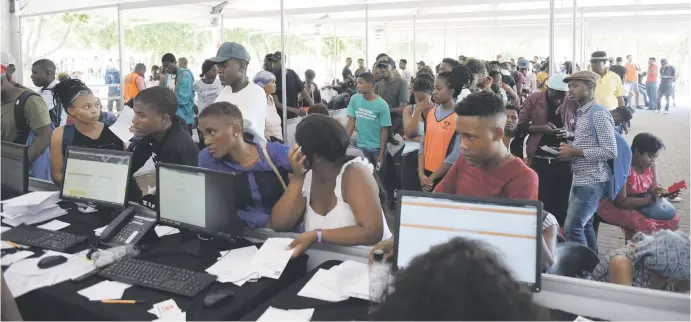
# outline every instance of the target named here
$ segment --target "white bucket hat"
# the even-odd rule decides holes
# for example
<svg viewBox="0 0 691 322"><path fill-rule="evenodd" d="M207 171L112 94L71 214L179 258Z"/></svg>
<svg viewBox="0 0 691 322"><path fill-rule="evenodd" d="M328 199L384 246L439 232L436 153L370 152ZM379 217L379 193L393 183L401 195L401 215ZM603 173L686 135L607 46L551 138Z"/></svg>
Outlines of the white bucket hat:
<svg viewBox="0 0 691 322"><path fill-rule="evenodd" d="M552 75L549 78L547 85L548 88L560 91L567 92L568 90L568 84L564 82L564 80L567 75L563 73L556 73Z"/></svg>

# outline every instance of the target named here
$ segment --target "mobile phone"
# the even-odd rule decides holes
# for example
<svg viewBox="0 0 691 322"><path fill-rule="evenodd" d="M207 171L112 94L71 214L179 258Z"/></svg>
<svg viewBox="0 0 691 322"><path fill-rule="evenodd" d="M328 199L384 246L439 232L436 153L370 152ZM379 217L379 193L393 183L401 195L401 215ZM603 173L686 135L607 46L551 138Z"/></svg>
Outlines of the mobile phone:
<svg viewBox="0 0 691 322"><path fill-rule="evenodd" d="M556 150L546 145L544 145L540 147L541 149L554 155L558 155L559 151Z"/></svg>
<svg viewBox="0 0 691 322"><path fill-rule="evenodd" d="M683 180L673 184L667 188L668 193L661 195L662 197L666 197L674 194L678 192L683 189L686 189L687 187L685 180Z"/></svg>

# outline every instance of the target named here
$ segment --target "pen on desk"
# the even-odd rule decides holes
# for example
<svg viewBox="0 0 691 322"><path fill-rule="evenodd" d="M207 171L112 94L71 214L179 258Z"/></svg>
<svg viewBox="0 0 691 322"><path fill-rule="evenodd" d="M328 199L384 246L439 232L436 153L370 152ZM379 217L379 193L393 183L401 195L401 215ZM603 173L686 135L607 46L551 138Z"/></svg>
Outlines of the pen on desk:
<svg viewBox="0 0 691 322"><path fill-rule="evenodd" d="M15 248L26 248L26 246L23 246L10 241L6 241L9 245Z"/></svg>
<svg viewBox="0 0 691 322"><path fill-rule="evenodd" d="M103 304L141 304L146 303L146 301L138 300L97 300L93 302L99 302Z"/></svg>

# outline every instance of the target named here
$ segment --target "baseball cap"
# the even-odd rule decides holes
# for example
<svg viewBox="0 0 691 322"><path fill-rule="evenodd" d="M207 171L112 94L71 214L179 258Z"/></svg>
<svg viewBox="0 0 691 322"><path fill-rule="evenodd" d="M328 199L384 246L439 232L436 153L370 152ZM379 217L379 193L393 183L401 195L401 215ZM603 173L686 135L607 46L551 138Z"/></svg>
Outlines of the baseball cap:
<svg viewBox="0 0 691 322"><path fill-rule="evenodd" d="M564 78L567 76L563 73L556 73L552 75L551 75L548 80L547 87L550 89L566 92L568 91L568 86L566 82L564 82Z"/></svg>
<svg viewBox="0 0 691 322"><path fill-rule="evenodd" d="M377 61L376 65L379 66L383 65L386 66L393 66L394 64L393 60L389 57L387 56L383 56Z"/></svg>
<svg viewBox="0 0 691 322"><path fill-rule="evenodd" d="M518 68L521 69L526 69L530 68L530 63L527 59L523 59L518 61Z"/></svg>
<svg viewBox="0 0 691 322"><path fill-rule="evenodd" d="M238 43L232 42L224 42L219 48L215 57L208 59L215 63L222 63L230 59L236 59L244 61L249 63L251 58L244 46Z"/></svg>
<svg viewBox="0 0 691 322"><path fill-rule="evenodd" d="M588 81L594 83L598 82L597 81L600 77L599 75L591 71L581 71L574 73L564 78L563 82L567 83L572 80L577 80Z"/></svg>

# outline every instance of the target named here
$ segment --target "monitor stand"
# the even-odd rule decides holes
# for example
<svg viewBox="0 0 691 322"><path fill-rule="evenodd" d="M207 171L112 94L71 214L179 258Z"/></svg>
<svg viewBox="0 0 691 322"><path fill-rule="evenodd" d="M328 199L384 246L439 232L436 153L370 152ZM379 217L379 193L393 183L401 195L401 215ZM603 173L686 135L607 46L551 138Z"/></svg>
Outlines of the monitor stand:
<svg viewBox="0 0 691 322"><path fill-rule="evenodd" d="M220 256L219 252L233 248L234 244L234 240L197 233L184 229L180 229L181 239L182 243L180 249L181 252L196 258L202 258L210 256Z"/></svg>

